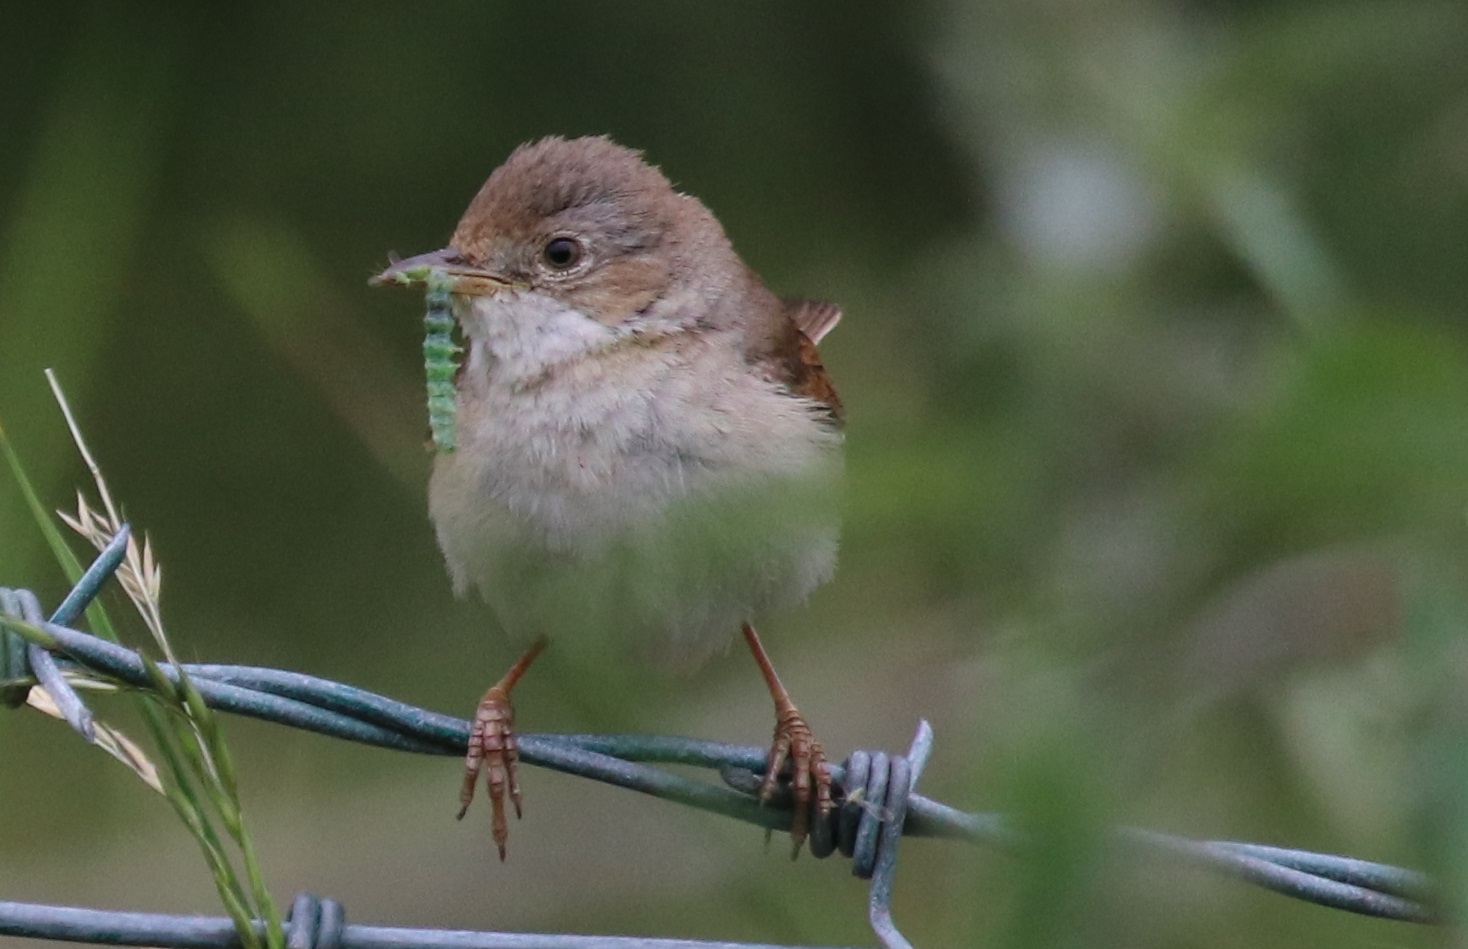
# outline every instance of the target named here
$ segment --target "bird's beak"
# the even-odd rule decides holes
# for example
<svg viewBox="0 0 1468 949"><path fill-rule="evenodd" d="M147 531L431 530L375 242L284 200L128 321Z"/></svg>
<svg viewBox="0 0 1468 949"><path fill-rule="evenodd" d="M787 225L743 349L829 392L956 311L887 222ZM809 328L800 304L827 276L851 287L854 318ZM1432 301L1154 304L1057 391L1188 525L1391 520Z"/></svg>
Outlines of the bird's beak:
<svg viewBox="0 0 1468 949"><path fill-rule="evenodd" d="M397 285L411 286L425 283L431 270L439 270L451 279L451 292L462 295L489 295L509 285L505 278L469 263L453 246L438 250L391 262L390 266L369 280L370 286Z"/></svg>

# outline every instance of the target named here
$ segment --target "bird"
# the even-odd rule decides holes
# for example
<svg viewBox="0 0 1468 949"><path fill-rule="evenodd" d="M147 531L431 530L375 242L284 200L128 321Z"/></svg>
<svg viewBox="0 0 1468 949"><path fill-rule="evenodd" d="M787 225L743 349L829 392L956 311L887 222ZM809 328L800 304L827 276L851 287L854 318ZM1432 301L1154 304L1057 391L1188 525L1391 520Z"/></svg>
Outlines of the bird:
<svg viewBox="0 0 1468 949"><path fill-rule="evenodd" d="M834 302L777 296L738 255L717 218L698 198L678 191L661 170L606 136L551 137L516 147L473 197L444 248L392 262L370 281L376 285L421 283L430 272L447 291L465 349L454 379L452 450L436 453L429 481L428 510L456 594L480 593L508 634L527 644L524 653L477 706L466 757L458 817L463 818L483 776L499 858L506 856L506 798L522 814L512 691L548 643L579 642L624 649L652 675L698 666L742 635L774 702L776 723L758 796L768 803L788 764L794 857L809 833L812 810L822 817L832 809L832 777L824 750L780 679L753 621L802 601L834 575L837 554L844 409L816 347L843 315Z"/></svg>

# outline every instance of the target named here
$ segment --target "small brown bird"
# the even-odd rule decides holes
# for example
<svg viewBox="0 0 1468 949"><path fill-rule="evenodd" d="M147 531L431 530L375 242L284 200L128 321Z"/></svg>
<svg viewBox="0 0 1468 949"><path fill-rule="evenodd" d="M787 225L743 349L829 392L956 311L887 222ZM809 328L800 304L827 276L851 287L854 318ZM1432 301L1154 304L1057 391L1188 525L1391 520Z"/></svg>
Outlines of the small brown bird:
<svg viewBox="0 0 1468 949"><path fill-rule="evenodd" d="M446 248L394 263L373 282L404 282L427 265L447 274L467 352L456 382L457 451L437 455L429 487L429 510L457 593L477 588L507 630L531 644L521 659L480 701L466 759L461 818L484 772L500 858L505 858L507 793L519 817L521 803L510 691L548 641L629 643L648 655L681 664L702 660L720 649L740 627L775 701L776 725L760 796L767 801L788 760L796 808L792 830L796 854L807 834L812 801L822 814L831 808L830 776L823 750L780 681L750 620L773 609L801 602L833 574L837 544L842 406L814 346L841 317L834 303L779 299L737 255L716 218L694 197L678 193L660 171L606 137L552 138L519 147L489 178L468 207Z"/></svg>

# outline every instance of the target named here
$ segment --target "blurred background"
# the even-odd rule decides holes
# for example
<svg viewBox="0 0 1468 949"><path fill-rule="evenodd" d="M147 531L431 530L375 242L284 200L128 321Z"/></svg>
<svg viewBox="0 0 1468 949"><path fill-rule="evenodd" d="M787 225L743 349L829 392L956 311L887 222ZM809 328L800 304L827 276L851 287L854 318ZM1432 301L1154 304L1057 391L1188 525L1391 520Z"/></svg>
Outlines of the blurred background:
<svg viewBox="0 0 1468 949"><path fill-rule="evenodd" d="M761 626L787 683L835 759L856 747L904 747L920 715L938 732L923 790L963 809L1008 811L1037 841L1020 856L920 840L905 846L895 913L918 946L1430 945L1443 934L1303 905L1221 878L1113 857L1100 844L1114 824L1347 853L1433 871L1452 905L1468 903L1468 556L1468 8L1461 3L1109 0L686 4L548 4L4 4L0 26L0 420L51 507L88 483L40 372L55 366L115 492L162 557L165 619L184 658L278 666L336 678L462 716L517 654L482 603L454 601L426 518L420 295L366 288L387 255L439 248L483 179L521 140L602 132L639 149L714 210L747 260L779 292L839 300L846 318L822 349L850 413L843 569L807 606ZM495 860L483 806L455 824L458 761L407 757L230 719L250 825L277 898L307 888L342 899L353 922L865 945L865 890L838 861L790 860L754 830L544 771L525 773L526 818L512 828L509 863ZM20 710L0 717L0 898L144 910L218 912L204 862L161 798L50 719ZM550 652L516 694L524 730L626 728L761 744L771 713L754 665L738 649L687 679L659 680L611 705ZM33 587L51 604L65 587L7 472L0 472L0 585ZM130 729L126 701L98 708Z"/></svg>

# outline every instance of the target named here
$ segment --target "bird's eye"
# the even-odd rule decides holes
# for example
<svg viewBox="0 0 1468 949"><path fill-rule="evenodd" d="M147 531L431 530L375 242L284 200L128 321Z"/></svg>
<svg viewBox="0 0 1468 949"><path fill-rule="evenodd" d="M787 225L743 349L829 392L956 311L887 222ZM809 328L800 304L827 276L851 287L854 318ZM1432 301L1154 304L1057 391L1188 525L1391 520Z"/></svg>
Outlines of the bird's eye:
<svg viewBox="0 0 1468 949"><path fill-rule="evenodd" d="M572 238L562 236L550 239L545 245L541 254L544 264L553 270L564 271L571 269L581 260L583 253L581 244L576 240Z"/></svg>

